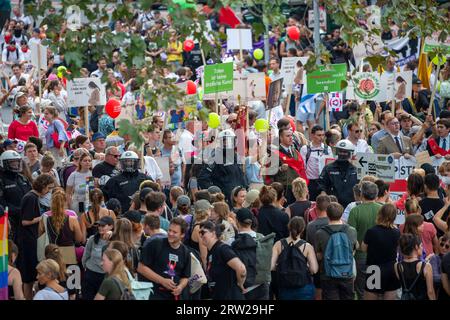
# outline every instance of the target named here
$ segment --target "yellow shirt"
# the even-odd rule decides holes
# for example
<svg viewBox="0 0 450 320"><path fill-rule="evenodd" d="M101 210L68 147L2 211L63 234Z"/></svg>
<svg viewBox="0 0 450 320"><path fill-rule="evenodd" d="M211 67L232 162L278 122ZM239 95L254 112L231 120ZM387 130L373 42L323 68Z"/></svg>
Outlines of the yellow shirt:
<svg viewBox="0 0 450 320"><path fill-rule="evenodd" d="M169 42L168 49L170 52L170 49L175 49L176 51L176 53L168 53L167 58L167 62L171 62L178 61L181 63L183 63L183 59L182 54L183 50L182 47L182 43L179 41L175 41L177 42Z"/></svg>

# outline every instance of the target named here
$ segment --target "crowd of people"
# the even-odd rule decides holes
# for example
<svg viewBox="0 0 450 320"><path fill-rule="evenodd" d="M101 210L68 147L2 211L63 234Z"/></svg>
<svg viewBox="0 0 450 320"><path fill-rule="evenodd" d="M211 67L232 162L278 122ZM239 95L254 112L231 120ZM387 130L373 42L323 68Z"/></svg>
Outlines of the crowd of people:
<svg viewBox="0 0 450 320"><path fill-rule="evenodd" d="M113 48L111 57L102 57L94 63L88 58L81 73L87 77L106 78L106 99L115 98L122 102L122 113L130 112L134 120L149 119L143 148L138 148L128 135L118 135L118 119L113 119L98 104L75 109L68 103L65 78L60 71L65 65L64 56L48 49L48 71L40 77L30 65L29 45L45 38L45 28L36 25L16 7L2 29L3 67L2 113L13 111L15 116L1 142L0 167L0 212L9 216L9 250L8 279L9 299L20 300L198 300L202 299L225 300L425 300L448 299L450 292L450 102L443 92L435 97L440 113L428 114L432 91L424 88L417 74L417 62L408 63L407 68L414 72L411 98L387 103L346 101L342 112L331 112L330 125L322 125L318 115L324 110L324 100L318 96L310 113L299 112L301 82L295 81L291 105L267 133L255 129L255 121L267 118L264 101L253 101L247 108L225 100L221 106L221 130L209 128L207 121L186 116L182 108L157 112L145 108L136 89L135 77L140 71L128 69L120 48ZM181 83L198 77L195 70L203 65L200 48L185 52L170 17L157 10L138 11L132 25L116 20L112 25L113 32L140 33L146 42L148 58L167 62L166 77ZM302 38L295 42L275 27L271 32L269 65L254 59L251 54L222 50L222 57L235 62L235 68L247 73L265 72L266 85L280 78L281 57L306 56L313 51L312 34L301 17L294 15L288 19L287 26L299 26ZM395 159L409 159L425 151L434 159L444 158L437 168L425 162L407 177L407 187L400 197L390 194L390 183L373 176L360 177L353 160L357 153L391 154ZM336 29L324 41L335 63L352 63L352 54ZM402 32L392 20L382 36L392 39ZM440 84L450 80L450 65L449 61L437 76ZM216 14L207 11L213 28L225 32ZM167 47L160 47L155 39L165 32L170 35ZM394 58L388 57L384 73L397 69ZM330 163L320 164L324 156L335 159ZM405 220L398 222L398 215L405 212ZM39 80L43 85L42 98L39 93Z"/></svg>

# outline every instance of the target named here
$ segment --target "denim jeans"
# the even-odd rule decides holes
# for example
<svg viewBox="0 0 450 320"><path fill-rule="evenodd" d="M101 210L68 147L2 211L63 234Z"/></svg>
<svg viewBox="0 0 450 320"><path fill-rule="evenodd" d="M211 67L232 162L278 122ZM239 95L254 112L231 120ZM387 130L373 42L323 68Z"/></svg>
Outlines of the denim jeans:
<svg viewBox="0 0 450 320"><path fill-rule="evenodd" d="M314 300L315 292L315 288L314 284L308 284L301 288L279 288L279 300Z"/></svg>

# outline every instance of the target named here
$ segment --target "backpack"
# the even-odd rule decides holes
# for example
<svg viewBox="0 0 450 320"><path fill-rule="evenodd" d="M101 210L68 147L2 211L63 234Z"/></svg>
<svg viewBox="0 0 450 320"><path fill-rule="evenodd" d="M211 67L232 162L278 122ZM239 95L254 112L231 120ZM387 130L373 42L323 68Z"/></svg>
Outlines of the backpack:
<svg viewBox="0 0 450 320"><path fill-rule="evenodd" d="M407 288L406 283L404 276L404 271L402 263L398 263L397 266L397 270L401 281L402 287L402 293L400 301L401 300L419 300L411 291L415 286L418 280L423 273L425 266L426 262L422 262L422 264L419 272L409 288Z"/></svg>
<svg viewBox="0 0 450 320"><path fill-rule="evenodd" d="M121 296L120 300L136 300L136 298L130 290L126 287L123 284L120 280L115 277L112 277L112 279L116 284L119 288L121 292Z"/></svg>
<svg viewBox="0 0 450 320"><path fill-rule="evenodd" d="M256 256L257 243L254 238L250 235L245 233L241 233L236 236L235 240L231 246L233 250L245 266L246 268L247 274L244 285L247 288L255 284L257 259ZM242 243L244 243L244 247L242 247Z"/></svg>
<svg viewBox="0 0 450 320"><path fill-rule="evenodd" d="M316 202L315 201L311 201L311 203L310 207L306 209L304 213L304 217L305 223L306 225L315 220L316 220L318 215Z"/></svg>
<svg viewBox="0 0 450 320"><path fill-rule="evenodd" d="M309 144L306 145L307 148L307 152L305 158L306 162L305 160L305 166L306 166L308 161L310 157L312 152L311 145ZM324 155L328 155L328 146L326 145L324 145L324 149L323 151Z"/></svg>
<svg viewBox="0 0 450 320"><path fill-rule="evenodd" d="M16 60L20 59L19 58L19 49L17 46L15 51L16 55ZM7 58L6 60L8 61L10 54L11 51L7 49Z"/></svg>
<svg viewBox="0 0 450 320"><path fill-rule="evenodd" d="M132 292L132 294L135 298L136 299L125 299L127 300L149 300L150 295L153 293L153 284L154 283L150 282L137 281L131 274L128 270L126 270L128 278L129 279Z"/></svg>
<svg viewBox="0 0 450 320"><path fill-rule="evenodd" d="M275 233L271 233L265 236L259 233L256 233L256 241L257 245L256 250L256 269L255 284L261 284L271 282L271 269L272 251L275 237Z"/></svg>
<svg viewBox="0 0 450 320"><path fill-rule="evenodd" d="M300 246L306 243L304 240L299 240L295 245L292 241L289 245L286 239L281 239L282 250L278 258L276 270L278 281L278 286L281 288L299 288L303 287L309 283L309 272L307 264L307 260L303 253L299 249Z"/></svg>
<svg viewBox="0 0 450 320"><path fill-rule="evenodd" d="M322 227L322 229L330 235L330 237L327 243L324 254L324 263L325 275L330 278L341 279L349 279L353 277L353 252L352 245L346 232L349 226L345 225L338 231L333 230L328 226Z"/></svg>

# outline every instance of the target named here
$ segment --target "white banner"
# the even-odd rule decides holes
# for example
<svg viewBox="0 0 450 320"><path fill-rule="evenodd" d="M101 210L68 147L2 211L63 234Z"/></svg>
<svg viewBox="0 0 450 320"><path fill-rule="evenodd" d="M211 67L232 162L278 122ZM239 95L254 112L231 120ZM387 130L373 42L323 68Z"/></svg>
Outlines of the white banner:
<svg viewBox="0 0 450 320"><path fill-rule="evenodd" d="M76 78L71 81L68 81L67 85L68 101L68 105L71 107L80 107L89 106L106 105L106 93L105 86L101 83L101 79L94 77L91 78Z"/></svg>

